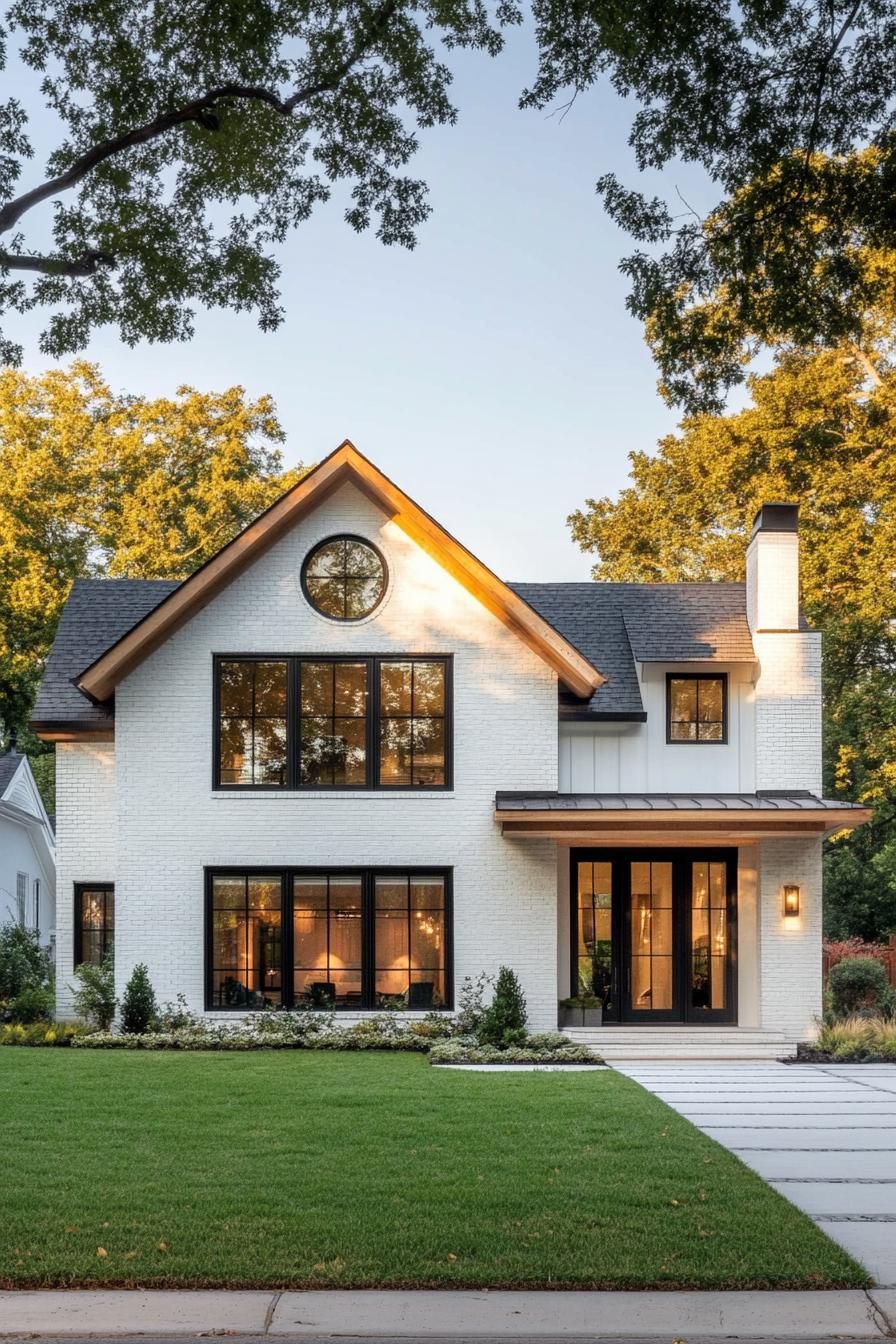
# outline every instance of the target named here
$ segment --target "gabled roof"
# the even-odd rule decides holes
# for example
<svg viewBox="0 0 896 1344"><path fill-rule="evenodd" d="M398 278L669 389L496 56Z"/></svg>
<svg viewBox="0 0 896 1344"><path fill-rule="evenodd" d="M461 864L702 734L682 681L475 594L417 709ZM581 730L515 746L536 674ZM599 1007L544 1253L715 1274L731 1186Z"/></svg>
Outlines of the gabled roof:
<svg viewBox="0 0 896 1344"><path fill-rule="evenodd" d="M30 835L45 869L45 875L49 877L55 873L55 839L52 824L47 814L27 757L13 751L0 756L0 815L24 827Z"/></svg>
<svg viewBox="0 0 896 1344"><path fill-rule="evenodd" d="M32 730L40 735L62 740L69 736L111 738L114 732L114 718L108 709L90 702L73 684L74 678L181 585L176 582L160 580L108 579L78 579L74 584L62 613L54 642L47 661L31 720Z"/></svg>
<svg viewBox="0 0 896 1344"><path fill-rule="evenodd" d="M11 750L0 757L0 798L1 800L19 769L24 757Z"/></svg>
<svg viewBox="0 0 896 1344"><path fill-rule="evenodd" d="M630 584L593 582L577 583L515 583L510 585L603 672L607 682L585 703L561 696L561 716L569 718L621 718L637 720L645 717L635 662L755 662L755 655L747 621L745 584L733 583Z"/></svg>
<svg viewBox="0 0 896 1344"><path fill-rule="evenodd" d="M604 682L601 672L574 646L373 465L347 440L194 574L175 588L164 600L83 670L77 681L77 688L97 704L108 700L122 679L337 487L350 481L387 512L390 518L559 674L560 680L577 696L588 697Z"/></svg>

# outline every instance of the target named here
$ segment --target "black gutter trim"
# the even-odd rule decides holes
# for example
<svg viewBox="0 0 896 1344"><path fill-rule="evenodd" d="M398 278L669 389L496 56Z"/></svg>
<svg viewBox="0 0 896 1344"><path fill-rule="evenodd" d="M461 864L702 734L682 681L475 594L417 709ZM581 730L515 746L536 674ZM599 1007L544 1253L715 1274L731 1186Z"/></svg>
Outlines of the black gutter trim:
<svg viewBox="0 0 896 1344"><path fill-rule="evenodd" d="M588 722L647 722L647 711L593 711L586 709L560 709L559 716L559 721Z"/></svg>

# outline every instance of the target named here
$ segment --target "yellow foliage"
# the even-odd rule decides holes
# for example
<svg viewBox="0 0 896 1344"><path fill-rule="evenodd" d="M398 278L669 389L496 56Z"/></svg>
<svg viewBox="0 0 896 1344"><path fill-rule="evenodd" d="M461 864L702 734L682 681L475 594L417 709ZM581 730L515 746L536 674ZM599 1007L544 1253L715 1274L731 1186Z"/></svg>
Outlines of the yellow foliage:
<svg viewBox="0 0 896 1344"><path fill-rule="evenodd" d="M64 600L75 577L98 575L174 579L188 576L305 473L301 466L284 472L279 447L284 438L271 397L248 398L241 387L206 393L184 385L173 397L129 397L112 391L95 365L80 362L33 377L13 368L0 371L0 729L23 722Z"/></svg>

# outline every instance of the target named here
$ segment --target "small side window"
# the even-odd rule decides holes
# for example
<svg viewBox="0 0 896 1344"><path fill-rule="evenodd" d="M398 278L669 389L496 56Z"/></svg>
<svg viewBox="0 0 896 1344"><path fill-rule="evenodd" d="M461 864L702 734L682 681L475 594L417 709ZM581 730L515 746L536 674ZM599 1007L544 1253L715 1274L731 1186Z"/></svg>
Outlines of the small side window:
<svg viewBox="0 0 896 1344"><path fill-rule="evenodd" d="M727 675L697 675L684 677L668 674L667 679L667 743L723 743L727 741Z"/></svg>
<svg viewBox="0 0 896 1344"><path fill-rule="evenodd" d="M74 962L76 966L85 963L98 964L114 952L114 888L112 884L91 884L83 883L75 886L75 933Z"/></svg>

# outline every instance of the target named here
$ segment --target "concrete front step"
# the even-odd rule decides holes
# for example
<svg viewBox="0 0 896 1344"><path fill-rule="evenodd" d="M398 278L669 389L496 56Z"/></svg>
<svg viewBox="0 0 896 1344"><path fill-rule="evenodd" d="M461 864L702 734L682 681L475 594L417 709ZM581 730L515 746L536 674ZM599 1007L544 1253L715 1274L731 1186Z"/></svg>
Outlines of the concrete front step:
<svg viewBox="0 0 896 1344"><path fill-rule="evenodd" d="M671 1026L635 1028L617 1027L594 1028L567 1028L563 1033L580 1044L588 1045L610 1062L626 1060L776 1060L794 1053L796 1043L789 1040L783 1032L726 1028L691 1028Z"/></svg>

